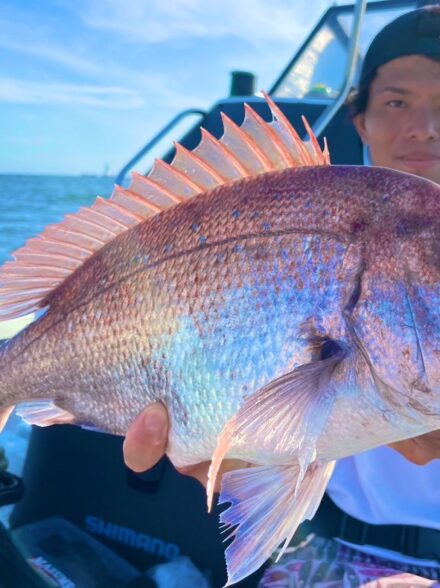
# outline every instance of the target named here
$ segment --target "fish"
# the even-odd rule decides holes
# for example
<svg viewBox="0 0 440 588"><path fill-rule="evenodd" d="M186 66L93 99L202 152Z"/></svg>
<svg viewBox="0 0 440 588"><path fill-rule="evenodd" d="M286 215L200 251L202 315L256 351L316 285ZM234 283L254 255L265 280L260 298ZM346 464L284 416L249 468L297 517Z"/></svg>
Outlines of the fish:
<svg viewBox="0 0 440 588"><path fill-rule="evenodd" d="M201 142L192 152L177 144L172 164L157 160L147 177L134 172L129 189L116 186L110 200L101 198L30 239L0 270L0 318L9 319L37 311L41 316L0 348L0 408L4 424L14 407L27 422L43 426L60 423L92 426L122 436L145 406L157 400L167 406L171 424L167 454L176 467L212 460L207 491L208 505L212 504L215 483L223 458L242 459L253 466L223 474L219 502L226 505L219 518L229 543L225 553L229 586L257 570L282 543L284 550L300 523L316 513L337 459L440 428L440 187L426 179L383 168L331 165L327 146L322 147L303 118L310 139L303 141L271 98L265 95L272 117L268 123L247 105L241 127L223 114L224 134L219 141L203 129Z"/></svg>

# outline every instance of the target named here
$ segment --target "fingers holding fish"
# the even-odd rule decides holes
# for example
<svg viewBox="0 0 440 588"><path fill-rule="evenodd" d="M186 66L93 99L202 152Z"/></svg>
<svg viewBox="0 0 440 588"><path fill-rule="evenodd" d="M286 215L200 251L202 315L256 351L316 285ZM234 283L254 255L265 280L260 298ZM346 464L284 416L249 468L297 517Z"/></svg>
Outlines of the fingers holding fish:
<svg viewBox="0 0 440 588"><path fill-rule="evenodd" d="M138 473L145 471L153 467L165 454L168 441L169 421L166 407L160 401L149 405L141 412L128 429L123 445L124 461L131 470ZM208 480L208 473L211 462L207 461L177 469L180 473L195 478L206 488ZM250 467L250 463L241 460L227 459L222 463L213 492L220 492L222 474L235 470Z"/></svg>
<svg viewBox="0 0 440 588"><path fill-rule="evenodd" d="M123 450L125 463L131 469L136 472L143 472L153 467L165 454L169 427L167 410L163 404L157 402L149 405L141 412L129 428L124 441Z"/></svg>
<svg viewBox="0 0 440 588"><path fill-rule="evenodd" d="M403 455L408 460L418 465L425 465L435 459L440 459L440 430L436 430L416 437L393 443L388 445Z"/></svg>

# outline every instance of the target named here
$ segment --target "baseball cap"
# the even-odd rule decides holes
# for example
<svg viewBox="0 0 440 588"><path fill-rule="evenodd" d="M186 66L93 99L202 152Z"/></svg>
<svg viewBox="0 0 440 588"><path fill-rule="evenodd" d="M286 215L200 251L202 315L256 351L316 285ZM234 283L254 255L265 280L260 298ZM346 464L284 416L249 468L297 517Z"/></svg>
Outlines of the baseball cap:
<svg viewBox="0 0 440 588"><path fill-rule="evenodd" d="M388 62L401 57L413 55L420 55L430 57L440 57L440 6L432 6L411 11L402 15L384 27L373 40L366 54L363 64L360 79L361 83L381 66Z"/></svg>

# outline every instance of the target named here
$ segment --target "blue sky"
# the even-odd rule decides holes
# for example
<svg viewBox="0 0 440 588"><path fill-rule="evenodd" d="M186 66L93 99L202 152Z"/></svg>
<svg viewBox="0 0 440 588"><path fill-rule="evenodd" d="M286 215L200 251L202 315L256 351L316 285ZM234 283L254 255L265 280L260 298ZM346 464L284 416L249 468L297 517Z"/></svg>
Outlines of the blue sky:
<svg viewBox="0 0 440 588"><path fill-rule="evenodd" d="M228 93L231 70L240 69L252 71L258 75L258 88L269 88L323 10L331 4L329 0L169 0L27 0L3 0L0 15L0 50L2 57L0 76L0 173L78 174L83 173L101 173L107 164L111 173L116 173L139 148L172 117L185 107L206 108Z"/></svg>

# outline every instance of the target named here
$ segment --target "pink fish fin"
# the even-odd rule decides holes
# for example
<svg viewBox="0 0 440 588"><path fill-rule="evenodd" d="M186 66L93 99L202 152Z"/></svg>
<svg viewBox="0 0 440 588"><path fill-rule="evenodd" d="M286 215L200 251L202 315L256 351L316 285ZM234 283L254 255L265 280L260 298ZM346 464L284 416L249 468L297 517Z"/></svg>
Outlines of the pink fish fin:
<svg viewBox="0 0 440 588"><path fill-rule="evenodd" d="M153 181L157 184L168 190L169 195L177 202L186 200L204 191L203 185L198 184L196 179L186 174L175 166L158 159L156 159L150 172L147 178Z"/></svg>
<svg viewBox="0 0 440 588"><path fill-rule="evenodd" d="M20 404L15 413L22 418L27 423L31 425L37 425L43 427L58 424L71 424L77 421L76 420L75 416L69 412L57 406L51 401L37 401Z"/></svg>
<svg viewBox="0 0 440 588"><path fill-rule="evenodd" d="M302 121L310 140L309 144L306 143L306 145L309 149L311 151L312 159L318 163L318 165L330 165L330 155L328 149L327 141L324 136L324 149L321 148L317 139L305 116L301 116Z"/></svg>
<svg viewBox="0 0 440 588"><path fill-rule="evenodd" d="M249 175L254 175L274 170L272 163L265 153L253 139L240 127L225 114L221 113L223 123L224 131L221 141L243 164L248 171Z"/></svg>
<svg viewBox="0 0 440 588"><path fill-rule="evenodd" d="M245 104L245 118L240 128L250 136L263 152L270 161L274 170L284 169L292 166L291 157L287 148L278 135L276 131L270 124L266 122L247 104Z"/></svg>
<svg viewBox="0 0 440 588"><path fill-rule="evenodd" d="M227 539L234 538L225 551L228 579L226 586L234 584L258 569L272 554L283 541L278 560L291 540L299 525L305 520L313 517L320 503L333 469L334 462L328 463L312 462L302 477L300 464L277 466L258 466L226 473L223 477L220 498L220 503L231 503L221 514L220 521L223 526L222 532L229 532Z"/></svg>
<svg viewBox="0 0 440 588"><path fill-rule="evenodd" d="M216 479L223 459L236 450L241 455L256 455L256 459L271 463L284 463L291 458L300 465L299 482L310 463L316 460L316 443L327 421L335 399L335 391L332 384L332 375L336 366L342 361L346 354L344 350L338 348L330 357L303 365L273 381L247 398L235 416L227 422L218 440L208 475L207 493L208 509L211 506Z"/></svg>
<svg viewBox="0 0 440 588"><path fill-rule="evenodd" d="M281 110L270 97L270 96L263 92L263 94L271 110L273 117L273 122L271 123L277 134L288 150L290 158L290 165L287 167L325 165L330 164L326 159L313 132L303 116L302 119L311 141L307 143L302 140L295 129L290 123Z"/></svg>
<svg viewBox="0 0 440 588"><path fill-rule="evenodd" d="M6 425L8 423L7 422L15 407L15 405L4 408L3 407L0 411L0 434Z"/></svg>
<svg viewBox="0 0 440 588"><path fill-rule="evenodd" d="M246 167L241 161L222 141L217 139L206 130L202 128L201 131L202 139L198 146L194 149L194 153L211 167L216 170L219 175L223 178L223 183L237 180L252 175Z"/></svg>
<svg viewBox="0 0 440 588"><path fill-rule="evenodd" d="M188 175L192 174L196 176L198 183L206 190L210 190L226 182L219 172L194 152L190 151L181 145L175 142L174 146L176 150L176 154L173 160L172 165L179 169L184 173Z"/></svg>

